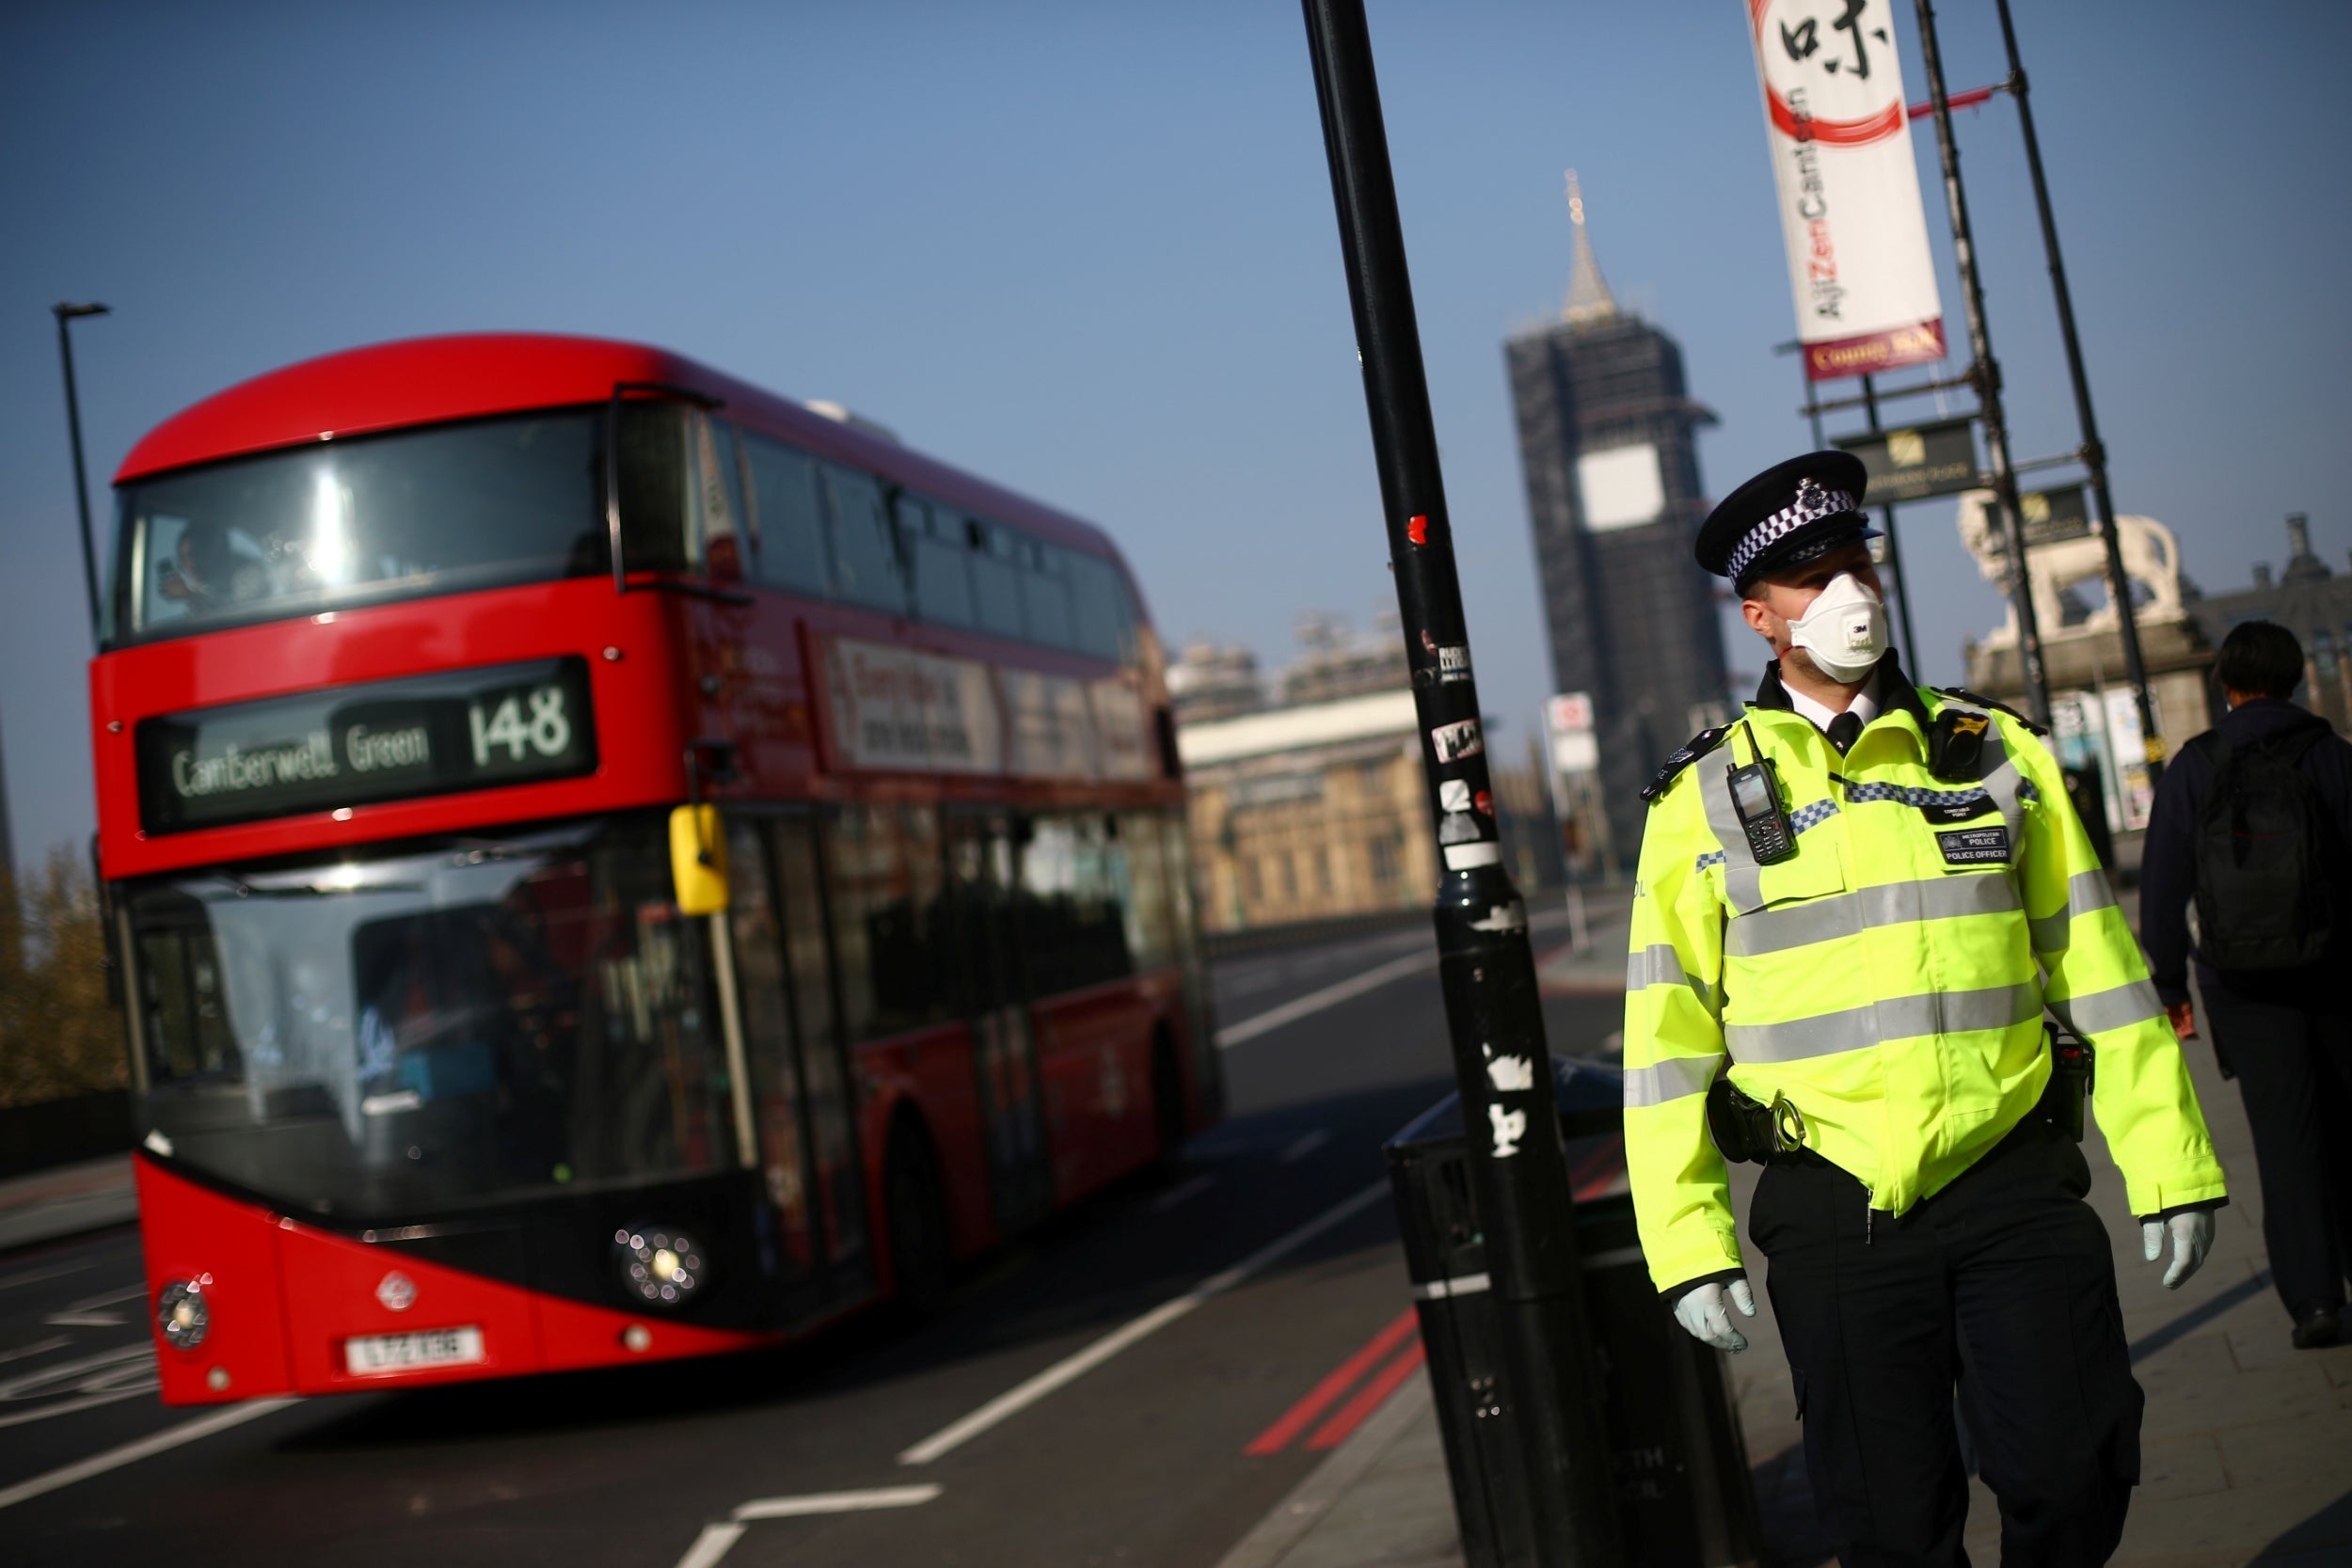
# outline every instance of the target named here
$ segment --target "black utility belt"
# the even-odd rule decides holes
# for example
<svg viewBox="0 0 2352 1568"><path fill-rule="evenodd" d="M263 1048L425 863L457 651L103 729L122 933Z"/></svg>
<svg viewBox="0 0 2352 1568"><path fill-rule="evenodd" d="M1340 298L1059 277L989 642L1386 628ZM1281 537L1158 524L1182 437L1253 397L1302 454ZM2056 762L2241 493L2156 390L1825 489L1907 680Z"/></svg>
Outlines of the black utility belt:
<svg viewBox="0 0 2352 1568"><path fill-rule="evenodd" d="M1705 1097L1708 1132L1726 1161L1737 1163L1806 1164L1825 1163L1807 1144L1805 1120L1800 1108L1783 1093L1767 1105L1734 1086L1726 1073L1718 1073ZM2048 1024L2053 1072L2032 1115L2044 1117L2079 1144L2084 1136L2084 1104L2092 1078L2092 1051L2086 1041Z"/></svg>

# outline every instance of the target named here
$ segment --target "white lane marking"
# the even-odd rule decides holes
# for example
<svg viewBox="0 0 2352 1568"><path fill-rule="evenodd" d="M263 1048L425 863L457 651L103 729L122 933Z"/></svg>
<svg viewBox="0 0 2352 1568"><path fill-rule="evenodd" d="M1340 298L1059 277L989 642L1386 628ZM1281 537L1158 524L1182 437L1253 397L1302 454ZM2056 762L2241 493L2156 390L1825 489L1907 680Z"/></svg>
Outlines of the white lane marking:
<svg viewBox="0 0 2352 1568"><path fill-rule="evenodd" d="M942 1485L925 1484L758 1499L745 1503L732 1511L731 1516L736 1522L904 1508L924 1504L942 1495Z"/></svg>
<svg viewBox="0 0 2352 1568"><path fill-rule="evenodd" d="M1391 1189L1386 1180L1376 1181L1188 1291L1106 1335L898 1454L899 1465L928 1465L1041 1400L1163 1327L1185 1316L1210 1299L1241 1284L1257 1273L1386 1196Z"/></svg>
<svg viewBox="0 0 2352 1568"><path fill-rule="evenodd" d="M1166 1212L1215 1185L1216 1179L1213 1173L1203 1173L1160 1195L1151 1205L1151 1212L1156 1213Z"/></svg>
<svg viewBox="0 0 2352 1568"><path fill-rule="evenodd" d="M0 1353L0 1363L45 1353L71 1344L70 1337L59 1336L26 1346Z"/></svg>
<svg viewBox="0 0 2352 1568"><path fill-rule="evenodd" d="M50 1419L130 1398L153 1395L156 1385L151 1381L139 1386L90 1394L81 1398L36 1407L32 1410L0 1417L0 1429Z"/></svg>
<svg viewBox="0 0 2352 1568"><path fill-rule="evenodd" d="M1439 958L1435 951L1425 950L1409 954L1217 1031L1215 1043L1219 1050L1229 1049L1399 979L1437 966Z"/></svg>
<svg viewBox="0 0 2352 1568"><path fill-rule="evenodd" d="M732 1509L729 1520L705 1526L675 1568L715 1568L744 1532L748 1522L914 1507L935 1499L944 1489L935 1483L756 1499Z"/></svg>
<svg viewBox="0 0 2352 1568"><path fill-rule="evenodd" d="M1311 1154L1329 1141L1330 1133L1327 1129L1315 1129L1306 1133L1289 1145L1279 1157L1278 1163L1287 1164L1295 1163Z"/></svg>
<svg viewBox="0 0 2352 1568"><path fill-rule="evenodd" d="M92 1260L27 1271L0 1279L0 1291L73 1273L86 1271L97 1265Z"/></svg>
<svg viewBox="0 0 2352 1568"><path fill-rule="evenodd" d="M272 1398L228 1407L0 1490L0 1510L198 1440L300 1402L292 1398Z"/></svg>
<svg viewBox="0 0 2352 1568"><path fill-rule="evenodd" d="M153 1346L147 1341L119 1346L72 1361L57 1363L25 1371L0 1383L0 1402L37 1397L50 1390L50 1386L85 1373L104 1374L143 1362L152 1367Z"/></svg>
<svg viewBox="0 0 2352 1568"><path fill-rule="evenodd" d="M43 1320L46 1325L55 1326L108 1327L125 1325L129 1320L117 1313L87 1311L66 1311L50 1315Z"/></svg>
<svg viewBox="0 0 2352 1568"><path fill-rule="evenodd" d="M678 1560L675 1568L714 1568L747 1528L740 1523L726 1522L706 1525L688 1550Z"/></svg>
<svg viewBox="0 0 2352 1568"><path fill-rule="evenodd" d="M142 1282L68 1304L64 1311L82 1311L112 1306L145 1297L147 1291L146 1285Z"/></svg>

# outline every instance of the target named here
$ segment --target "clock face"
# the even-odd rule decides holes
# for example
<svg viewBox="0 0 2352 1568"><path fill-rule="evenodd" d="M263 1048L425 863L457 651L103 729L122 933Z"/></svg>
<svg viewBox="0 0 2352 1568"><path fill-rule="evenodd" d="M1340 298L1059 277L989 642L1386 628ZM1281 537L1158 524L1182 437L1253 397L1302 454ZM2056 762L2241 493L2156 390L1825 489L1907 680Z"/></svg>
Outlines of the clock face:
<svg viewBox="0 0 2352 1568"><path fill-rule="evenodd" d="M1655 446L1644 443L1582 453L1578 460L1578 480L1584 527L1591 531L1603 531L1641 526L1657 520L1666 510L1660 462Z"/></svg>

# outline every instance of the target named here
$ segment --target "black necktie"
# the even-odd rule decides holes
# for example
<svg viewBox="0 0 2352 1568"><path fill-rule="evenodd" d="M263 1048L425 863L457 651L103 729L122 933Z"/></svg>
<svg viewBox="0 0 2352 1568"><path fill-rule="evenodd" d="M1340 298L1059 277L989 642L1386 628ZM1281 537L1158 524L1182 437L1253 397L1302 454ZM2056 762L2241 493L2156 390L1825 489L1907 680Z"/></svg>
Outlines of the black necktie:
<svg viewBox="0 0 2352 1568"><path fill-rule="evenodd" d="M1862 730L1863 724L1859 717L1850 711L1834 716L1827 728L1827 737L1842 755L1846 753Z"/></svg>

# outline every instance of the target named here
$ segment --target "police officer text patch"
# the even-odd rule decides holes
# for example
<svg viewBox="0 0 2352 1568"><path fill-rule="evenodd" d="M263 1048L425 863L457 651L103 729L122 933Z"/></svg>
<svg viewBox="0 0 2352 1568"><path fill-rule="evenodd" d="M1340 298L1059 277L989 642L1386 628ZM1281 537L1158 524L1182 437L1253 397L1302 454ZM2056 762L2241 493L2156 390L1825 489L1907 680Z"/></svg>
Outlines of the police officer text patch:
<svg viewBox="0 0 2352 1568"><path fill-rule="evenodd" d="M1961 865L1990 863L2008 863L2010 859L2010 834L2005 824L1936 833L1936 838L1947 864Z"/></svg>

